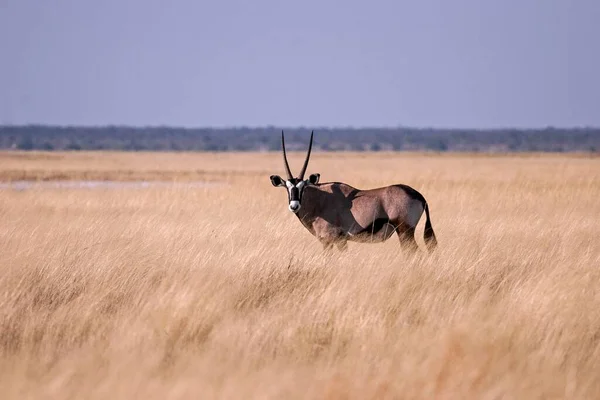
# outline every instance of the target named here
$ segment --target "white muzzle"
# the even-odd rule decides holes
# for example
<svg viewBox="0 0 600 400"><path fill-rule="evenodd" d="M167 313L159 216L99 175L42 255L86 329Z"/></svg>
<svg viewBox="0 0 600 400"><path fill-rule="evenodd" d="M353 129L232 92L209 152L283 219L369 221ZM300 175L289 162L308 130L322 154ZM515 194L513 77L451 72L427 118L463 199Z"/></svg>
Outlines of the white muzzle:
<svg viewBox="0 0 600 400"><path fill-rule="evenodd" d="M289 207L288 207L290 211L296 213L300 210L301 206L300 202L298 201L292 201L289 203Z"/></svg>

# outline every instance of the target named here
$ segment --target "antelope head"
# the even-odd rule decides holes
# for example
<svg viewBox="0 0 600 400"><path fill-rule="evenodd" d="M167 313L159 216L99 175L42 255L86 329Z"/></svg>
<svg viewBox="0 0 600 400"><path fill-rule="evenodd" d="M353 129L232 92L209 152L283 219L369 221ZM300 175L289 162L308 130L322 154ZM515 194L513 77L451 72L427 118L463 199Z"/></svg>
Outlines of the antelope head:
<svg viewBox="0 0 600 400"><path fill-rule="evenodd" d="M287 189L289 206L288 207L291 212L296 213L301 209L302 198L305 188L310 185L317 185L321 174L311 174L305 181L304 177L308 164L311 152L314 132L311 132L310 141L306 158L300 174L294 178L289 166L286 154L284 135L282 130L282 145L284 165L286 171L287 177L285 180L278 175L271 175L270 178L272 185L276 187L284 187Z"/></svg>

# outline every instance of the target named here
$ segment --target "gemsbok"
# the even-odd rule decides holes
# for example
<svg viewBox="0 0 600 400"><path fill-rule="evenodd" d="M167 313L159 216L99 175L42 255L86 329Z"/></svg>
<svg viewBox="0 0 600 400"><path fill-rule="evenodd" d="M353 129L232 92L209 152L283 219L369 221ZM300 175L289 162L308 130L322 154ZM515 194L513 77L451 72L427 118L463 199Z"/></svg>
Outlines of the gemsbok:
<svg viewBox="0 0 600 400"><path fill-rule="evenodd" d="M308 179L304 179L311 153L314 131L311 134L307 155L299 175L294 179L287 160L284 135L282 130L282 145L284 165L287 175L285 180L278 175L270 175L272 186L286 188L289 203L288 207L298 218L305 228L321 242L325 250L330 249L335 245L340 250L346 250L348 241L364 243L376 243L386 241L396 232L402 247L413 254L419 248L414 236L416 227L424 211L426 215L424 234L424 240L429 253L436 247L437 242L430 218L428 205L424 197L416 190L406 185L400 184L365 190L355 188L345 183L335 182L319 183L320 173L309 174Z"/></svg>

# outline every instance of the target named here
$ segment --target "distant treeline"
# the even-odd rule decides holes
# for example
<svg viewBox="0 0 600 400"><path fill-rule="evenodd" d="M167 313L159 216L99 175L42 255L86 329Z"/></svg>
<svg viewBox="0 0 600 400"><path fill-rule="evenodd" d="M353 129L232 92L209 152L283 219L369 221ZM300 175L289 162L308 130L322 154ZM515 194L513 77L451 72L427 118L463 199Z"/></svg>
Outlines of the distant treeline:
<svg viewBox="0 0 600 400"><path fill-rule="evenodd" d="M281 147L280 136L282 127L248 128L199 128L111 126L93 127L28 125L24 126L0 126L0 149L38 150L111 150L134 151L279 151ZM497 129L489 130L459 129L423 129L403 127L393 128L315 128L314 148L325 151L440 151L497 152L600 152L600 128ZM312 127L300 128L285 128L287 148L291 150L305 150Z"/></svg>

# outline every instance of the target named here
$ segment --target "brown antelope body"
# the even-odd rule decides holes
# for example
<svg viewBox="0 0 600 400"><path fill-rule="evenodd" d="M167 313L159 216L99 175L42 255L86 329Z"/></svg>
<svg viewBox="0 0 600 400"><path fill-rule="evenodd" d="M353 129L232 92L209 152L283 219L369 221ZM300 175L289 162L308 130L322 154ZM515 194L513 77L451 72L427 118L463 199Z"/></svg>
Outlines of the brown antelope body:
<svg viewBox="0 0 600 400"><path fill-rule="evenodd" d="M335 182L319 183L320 173L311 174L305 181L304 177L310 156L313 138L313 132L311 136L307 156L300 174L294 178L289 167L286 155L284 135L282 130L282 141L284 164L287 174L287 181L276 175L272 175L270 179L273 186L286 188L288 194L289 210L296 214L303 226L320 241L327 250L335 245L341 250L346 250L348 241L367 243L383 242L396 233L403 247L412 252L417 250L418 246L414 236L416 227L424 211L426 216L424 239L429 251L435 248L437 241L431 224L428 205L424 197L416 190L408 186L400 184L365 190L358 189L344 183Z"/></svg>

